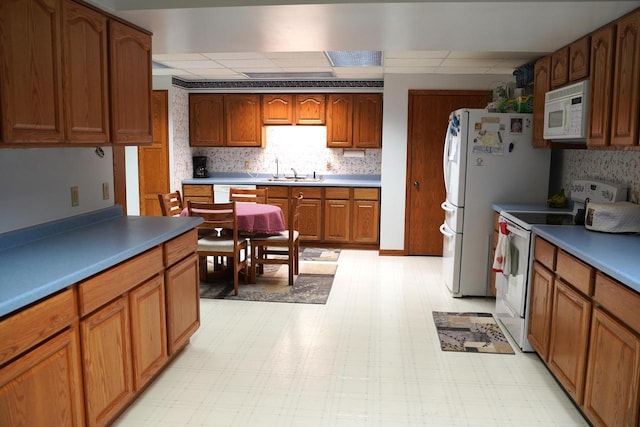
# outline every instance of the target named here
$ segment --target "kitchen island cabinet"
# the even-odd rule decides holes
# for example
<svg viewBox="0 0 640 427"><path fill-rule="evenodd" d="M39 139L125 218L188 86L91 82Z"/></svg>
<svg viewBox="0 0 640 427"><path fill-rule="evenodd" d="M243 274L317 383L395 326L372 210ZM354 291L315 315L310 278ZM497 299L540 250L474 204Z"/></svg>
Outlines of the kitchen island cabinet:
<svg viewBox="0 0 640 427"><path fill-rule="evenodd" d="M7 279L0 287L0 425L108 425L128 406L186 344L199 325L198 271L196 250L198 218L122 217L121 207L114 207L0 236L0 267ZM38 271L28 268L34 259L41 259ZM171 344L168 338L168 329L177 335ZM12 241L24 242L16 247Z"/></svg>
<svg viewBox="0 0 640 427"><path fill-rule="evenodd" d="M554 271L549 273L553 280L546 280L553 289L553 300L540 304L532 302L530 311L529 338L549 368L594 426L638 426L640 399L638 392L640 384L640 319L637 315L640 310L640 284L635 273L637 262L631 254L635 254L639 243L634 237L591 232L577 226L560 227L534 226L535 239L534 248L546 248L536 252L533 277L532 300L542 300L534 296L542 289L536 285L542 283L540 271L547 272L547 266ZM551 334L548 359L543 356L544 347L534 345L544 330L544 322L548 322L548 329ZM599 269L622 278L624 284ZM554 255L551 265L546 254ZM608 261L609 253L615 261ZM546 306L546 310L537 310L541 306ZM615 250L609 245L616 242Z"/></svg>

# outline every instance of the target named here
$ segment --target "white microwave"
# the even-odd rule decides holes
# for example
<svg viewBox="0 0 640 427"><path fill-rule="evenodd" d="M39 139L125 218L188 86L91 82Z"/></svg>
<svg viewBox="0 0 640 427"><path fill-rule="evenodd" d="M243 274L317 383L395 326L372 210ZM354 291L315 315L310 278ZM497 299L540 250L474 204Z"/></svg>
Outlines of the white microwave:
<svg viewBox="0 0 640 427"><path fill-rule="evenodd" d="M588 93L588 79L581 82L550 91L545 94L544 119L544 128L543 135L544 139L565 141L570 142L585 142L587 129Z"/></svg>

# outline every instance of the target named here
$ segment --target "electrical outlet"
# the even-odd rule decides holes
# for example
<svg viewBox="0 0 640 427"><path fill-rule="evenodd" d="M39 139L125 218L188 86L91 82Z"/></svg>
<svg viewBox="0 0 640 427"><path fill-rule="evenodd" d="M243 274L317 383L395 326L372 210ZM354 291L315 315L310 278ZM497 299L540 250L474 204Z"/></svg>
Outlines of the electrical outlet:
<svg viewBox="0 0 640 427"><path fill-rule="evenodd" d="M71 189L71 206L74 207L79 206L79 190L78 186L72 186Z"/></svg>
<svg viewBox="0 0 640 427"><path fill-rule="evenodd" d="M110 198L109 189L109 183L107 182L103 182L102 185L102 192L103 200L107 200Z"/></svg>
<svg viewBox="0 0 640 427"><path fill-rule="evenodd" d="M245 161L245 170L249 170L250 168L250 163L249 161Z"/></svg>

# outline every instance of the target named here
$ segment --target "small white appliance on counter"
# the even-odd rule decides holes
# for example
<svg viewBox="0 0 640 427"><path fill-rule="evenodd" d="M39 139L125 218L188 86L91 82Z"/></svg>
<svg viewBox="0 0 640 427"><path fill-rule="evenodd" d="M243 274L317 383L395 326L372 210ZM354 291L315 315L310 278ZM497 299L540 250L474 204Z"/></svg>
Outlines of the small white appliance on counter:
<svg viewBox="0 0 640 427"><path fill-rule="evenodd" d="M531 273L533 261L533 251L532 226L538 224L566 226L576 226L577 218L584 214L584 205L590 201L598 203L605 202L616 202L627 199L627 188L621 185L593 180L573 180L570 196L573 205L573 211L546 208L543 204L539 210L524 210L520 211L516 209L500 212L500 222L505 222L508 233L508 249L510 257L510 262L508 274L496 273L496 306L495 313L497 318L521 350L527 352L535 351L528 340L529 306ZM578 222L582 224L583 219Z"/></svg>
<svg viewBox="0 0 640 427"><path fill-rule="evenodd" d="M492 113L482 109L460 109L451 113L444 144L443 162L446 200L440 205L445 212L445 222L439 227L443 237L443 275L445 284L454 297L490 295L489 284L489 272L493 226L492 203L543 203L547 200L550 163L550 150L533 149L531 142L532 114Z"/></svg>

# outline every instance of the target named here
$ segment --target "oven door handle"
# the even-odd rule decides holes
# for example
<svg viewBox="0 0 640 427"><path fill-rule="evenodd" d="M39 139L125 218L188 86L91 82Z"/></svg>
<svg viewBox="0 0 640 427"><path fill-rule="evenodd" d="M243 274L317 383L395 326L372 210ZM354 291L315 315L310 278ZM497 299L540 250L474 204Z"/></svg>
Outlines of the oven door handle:
<svg viewBox="0 0 640 427"><path fill-rule="evenodd" d="M507 231L508 231L519 237L524 238L528 238L528 232L518 228L509 223L507 223Z"/></svg>

